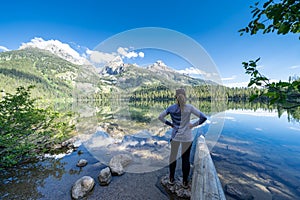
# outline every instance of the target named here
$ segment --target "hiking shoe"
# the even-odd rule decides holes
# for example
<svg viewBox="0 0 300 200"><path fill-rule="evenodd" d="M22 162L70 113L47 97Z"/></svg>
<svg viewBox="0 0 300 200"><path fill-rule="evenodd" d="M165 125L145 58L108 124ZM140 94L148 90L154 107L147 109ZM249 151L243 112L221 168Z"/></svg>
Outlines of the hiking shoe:
<svg viewBox="0 0 300 200"><path fill-rule="evenodd" d="M183 181L182 186L184 189L188 189L189 187L188 182L187 181Z"/></svg>
<svg viewBox="0 0 300 200"><path fill-rule="evenodd" d="M170 185L174 185L175 181L174 182L174 178L169 178L168 184Z"/></svg>

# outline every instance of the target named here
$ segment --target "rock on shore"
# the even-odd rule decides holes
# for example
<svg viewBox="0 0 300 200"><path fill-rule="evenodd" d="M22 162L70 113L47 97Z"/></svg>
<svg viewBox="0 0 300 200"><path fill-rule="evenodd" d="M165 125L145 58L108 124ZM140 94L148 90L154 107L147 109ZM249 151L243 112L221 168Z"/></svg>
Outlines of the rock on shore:
<svg viewBox="0 0 300 200"><path fill-rule="evenodd" d="M76 181L74 185L72 187L72 198L75 199L80 199L86 196L93 188L95 184L95 182L93 178L89 176L83 176L83 177Z"/></svg>
<svg viewBox="0 0 300 200"><path fill-rule="evenodd" d="M132 161L132 157L130 155L126 154L120 154L115 156L110 160L109 165L109 166L113 175L120 175L124 174L124 167L125 167Z"/></svg>

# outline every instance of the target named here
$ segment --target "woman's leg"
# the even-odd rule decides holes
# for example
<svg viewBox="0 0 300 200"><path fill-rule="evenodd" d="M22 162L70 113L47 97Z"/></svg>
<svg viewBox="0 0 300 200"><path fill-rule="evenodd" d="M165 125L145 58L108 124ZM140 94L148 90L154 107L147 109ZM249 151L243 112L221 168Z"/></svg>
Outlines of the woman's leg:
<svg viewBox="0 0 300 200"><path fill-rule="evenodd" d="M176 166L176 162L178 150L180 143L180 142L172 140L171 143L171 151L169 159L169 167L170 177L169 175L170 180L174 180Z"/></svg>
<svg viewBox="0 0 300 200"><path fill-rule="evenodd" d="M190 156L191 146L192 142L182 142L182 168L183 178L183 182L186 182L187 184L189 174L190 172L190 159L189 161Z"/></svg>

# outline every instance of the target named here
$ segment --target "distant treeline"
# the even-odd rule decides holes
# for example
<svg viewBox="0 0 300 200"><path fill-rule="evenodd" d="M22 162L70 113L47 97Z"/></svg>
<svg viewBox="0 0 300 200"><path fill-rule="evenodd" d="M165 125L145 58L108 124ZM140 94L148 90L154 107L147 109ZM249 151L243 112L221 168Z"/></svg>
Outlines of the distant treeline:
<svg viewBox="0 0 300 200"><path fill-rule="evenodd" d="M243 101L247 100L254 94L258 93L259 89L255 88L231 88L219 85L204 85L194 86L193 87L189 86L184 87L186 91L188 99L193 100L213 100L211 99L218 100L216 99L222 100L239 101ZM169 88L165 86L161 85L156 85L152 86L145 86L139 89L134 91L130 96L130 101L138 101L153 100L155 101L170 100L174 99L175 93L175 88Z"/></svg>

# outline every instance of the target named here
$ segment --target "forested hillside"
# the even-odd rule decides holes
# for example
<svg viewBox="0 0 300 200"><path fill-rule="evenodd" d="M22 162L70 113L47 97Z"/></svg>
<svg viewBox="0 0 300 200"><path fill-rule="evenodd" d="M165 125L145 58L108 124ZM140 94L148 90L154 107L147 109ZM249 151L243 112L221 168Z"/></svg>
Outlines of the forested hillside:
<svg viewBox="0 0 300 200"><path fill-rule="evenodd" d="M0 53L0 89L5 92L12 93L20 86L27 87L30 85L35 85L31 92L33 97L40 97L45 100L53 99L70 98L92 100L106 100L110 98L129 98L133 101L148 100L158 100L156 101L171 99L174 97L174 88L185 87L190 99L203 99L207 100L214 99L245 100L257 91L257 89L251 88L247 89L243 88L229 88L222 86L210 81L206 81L181 74L174 70L165 66L147 67L148 68L127 64L123 64L122 69L120 72L112 75L97 69L90 65L77 65L63 59L48 51L34 48L28 48L21 50L4 52ZM107 65L106 69L112 68Z"/></svg>
<svg viewBox="0 0 300 200"><path fill-rule="evenodd" d="M88 67L73 64L47 51L33 48L26 48L28 49L5 52L0 53L0 82L1 90L8 92L14 92L17 87L22 86L26 87L33 84L35 87L32 91L32 97L43 97L44 99L51 98L67 98L72 96L76 81L87 81L98 75L86 69ZM90 77L85 80L84 75Z"/></svg>

